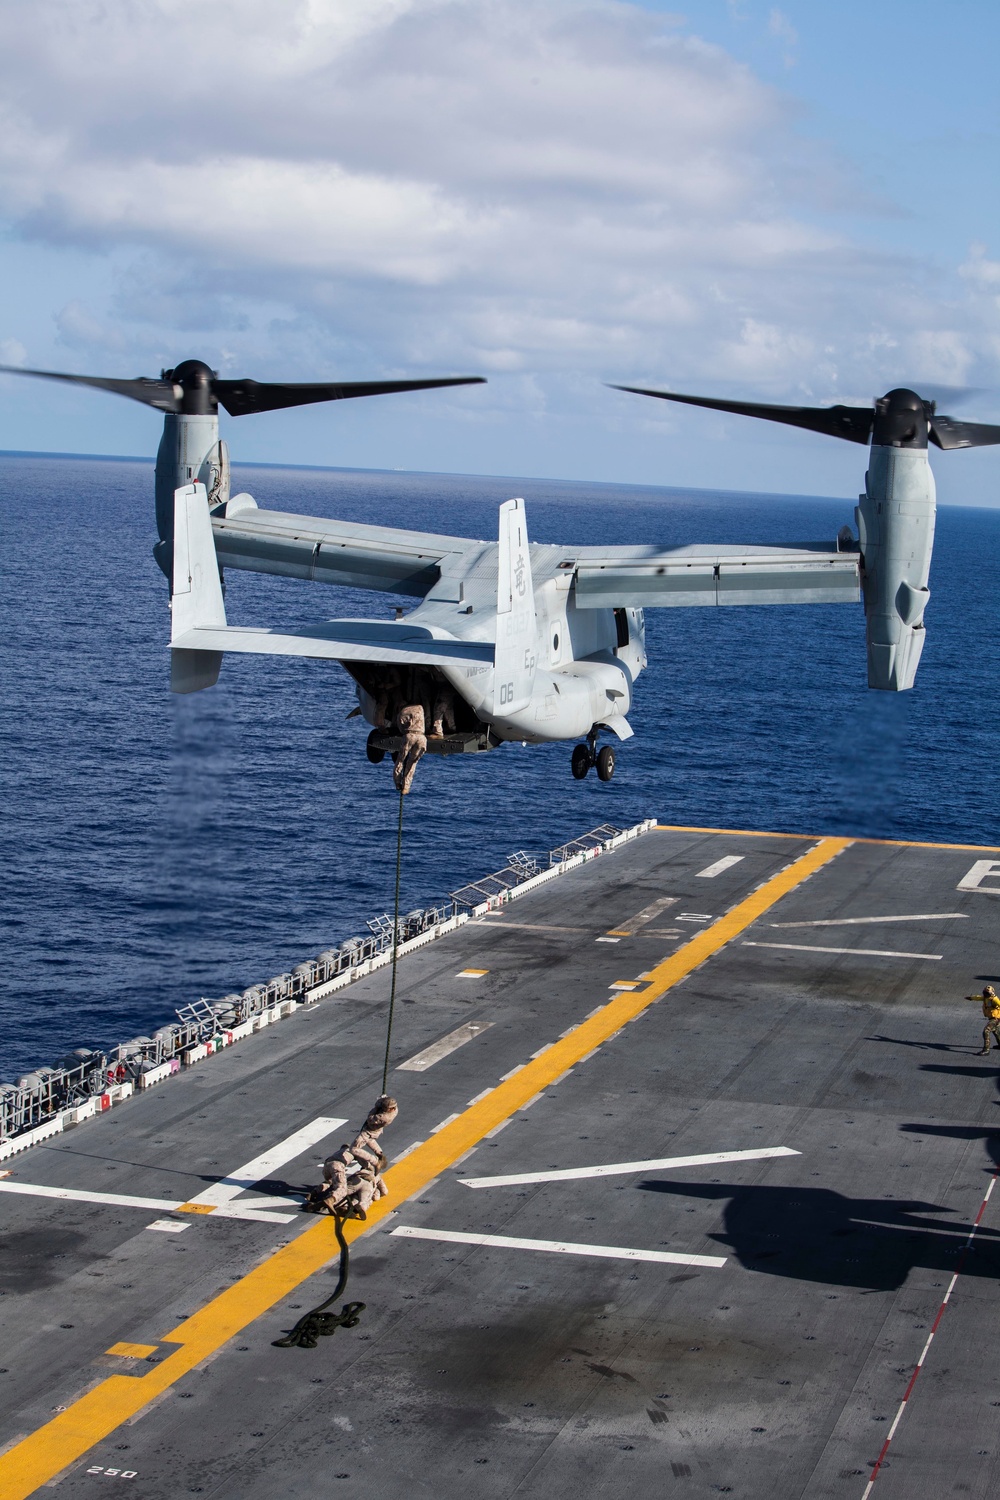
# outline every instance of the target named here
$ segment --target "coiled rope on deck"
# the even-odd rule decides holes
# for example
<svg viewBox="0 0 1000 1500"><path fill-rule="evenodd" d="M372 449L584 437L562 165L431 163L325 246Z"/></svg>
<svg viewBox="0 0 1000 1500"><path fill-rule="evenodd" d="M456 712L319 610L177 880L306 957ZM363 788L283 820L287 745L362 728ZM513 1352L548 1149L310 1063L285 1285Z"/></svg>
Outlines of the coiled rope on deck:
<svg viewBox="0 0 1000 1500"><path fill-rule="evenodd" d="M349 1200L333 1210L324 1207L322 1188L312 1190L303 1207L309 1211L331 1213L340 1250L339 1276L336 1288L326 1300L303 1315L285 1337L272 1341L274 1347L316 1349L319 1336L333 1336L337 1329L356 1327L366 1306L364 1302L346 1302L338 1314L326 1311L346 1290L350 1266L349 1247L342 1230L347 1218L366 1220L365 1211ZM386 1094L395 1003L399 936L399 907L403 821L403 792L401 788L399 795L393 919L393 938L390 994L382 1080L382 1094Z"/></svg>
<svg viewBox="0 0 1000 1500"><path fill-rule="evenodd" d="M349 1247L343 1233L344 1222L349 1217L365 1219L364 1211L359 1209L345 1214L334 1214L335 1233L340 1247L340 1263L338 1284L332 1294L323 1302L303 1315L285 1337L271 1342L276 1347L316 1348L319 1336L332 1336L339 1327L352 1328L358 1325L366 1305L362 1302L346 1302L338 1314L325 1311L345 1292L349 1275Z"/></svg>

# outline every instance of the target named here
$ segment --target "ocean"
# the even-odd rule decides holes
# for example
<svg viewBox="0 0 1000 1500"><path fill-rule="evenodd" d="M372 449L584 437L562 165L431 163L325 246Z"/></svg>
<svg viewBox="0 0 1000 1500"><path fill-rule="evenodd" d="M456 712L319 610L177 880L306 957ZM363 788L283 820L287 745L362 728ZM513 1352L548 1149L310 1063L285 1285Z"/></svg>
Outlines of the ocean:
<svg viewBox="0 0 1000 1500"><path fill-rule="evenodd" d="M152 560L152 464L138 461L0 455L0 608L2 624L0 1079L10 1080L78 1045L113 1044L171 1020L176 1006L263 980L354 934L392 902L397 804L388 766L368 764L351 681L335 664L229 656L217 689L182 699L168 692L166 584ZM424 759L405 807L402 910L433 903L522 850L544 851L603 822L626 826L648 816L673 824L998 845L996 560L1000 554L1000 510L949 508L939 511L926 646L914 692L898 695L867 692L861 607L663 610L646 613L650 666L637 683L632 740L621 747L612 783L570 778L570 746L504 746L489 755ZM233 482L265 507L482 537L495 537L497 504L520 493L534 540L567 543L799 542L831 537L853 514L854 498L805 498L520 479L236 465ZM298 623L340 615L392 618L393 597L230 572L226 584L230 623Z"/></svg>

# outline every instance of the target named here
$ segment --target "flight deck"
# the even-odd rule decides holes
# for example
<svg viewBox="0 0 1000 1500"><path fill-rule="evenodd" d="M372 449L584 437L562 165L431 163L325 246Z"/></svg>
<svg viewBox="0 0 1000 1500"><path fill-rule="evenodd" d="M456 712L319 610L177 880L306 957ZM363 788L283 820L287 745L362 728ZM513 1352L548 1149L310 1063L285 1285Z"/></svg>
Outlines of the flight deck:
<svg viewBox="0 0 1000 1500"><path fill-rule="evenodd" d="M1000 981L1000 850L659 826L465 923L400 960L389 1081L400 1115L383 1137L390 1195L350 1228L352 1276L344 1298L365 1303L360 1322L307 1349L274 1347L299 1317L332 1293L339 1263L333 1220L300 1212L324 1156L359 1129L381 1086L390 977L386 966L70 1130L0 1163L0 1500L55 1488L61 1497L208 1495L233 1500L336 1495L551 1500L584 1495L894 1500L1000 1491L998 1307L1000 1052L981 1057L982 1007L963 998Z"/></svg>

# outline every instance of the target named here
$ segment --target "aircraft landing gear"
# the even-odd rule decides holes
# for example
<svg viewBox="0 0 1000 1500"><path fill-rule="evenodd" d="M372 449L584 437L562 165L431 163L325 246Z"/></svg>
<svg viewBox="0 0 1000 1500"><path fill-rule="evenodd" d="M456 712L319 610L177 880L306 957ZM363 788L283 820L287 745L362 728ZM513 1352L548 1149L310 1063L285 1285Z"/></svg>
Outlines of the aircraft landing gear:
<svg viewBox="0 0 1000 1500"><path fill-rule="evenodd" d="M572 775L577 779L585 779L590 769L592 763L589 749L586 745L578 744L573 749L571 760Z"/></svg>
<svg viewBox="0 0 1000 1500"><path fill-rule="evenodd" d="M596 766L598 776L600 780L606 782L611 780L614 774L616 759L615 752L612 746L606 745L597 751L597 731L592 729L586 744L579 744L574 747L571 758L571 768L574 778L584 780L592 766Z"/></svg>
<svg viewBox="0 0 1000 1500"><path fill-rule="evenodd" d="M373 729L369 735L366 746L366 754L369 761L373 764L379 764L384 760L386 752L377 742L381 737L381 732Z"/></svg>

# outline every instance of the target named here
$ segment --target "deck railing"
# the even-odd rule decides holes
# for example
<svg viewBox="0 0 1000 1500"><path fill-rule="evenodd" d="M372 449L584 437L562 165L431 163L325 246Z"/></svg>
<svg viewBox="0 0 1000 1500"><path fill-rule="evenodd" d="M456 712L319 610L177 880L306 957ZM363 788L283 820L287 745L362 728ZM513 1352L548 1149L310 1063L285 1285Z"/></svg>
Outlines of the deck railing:
<svg viewBox="0 0 1000 1500"><path fill-rule="evenodd" d="M107 1049L79 1048L61 1058L54 1066L37 1068L12 1083L0 1084L0 1143L54 1122L66 1111L105 1107L129 1085L133 1086L154 1069L177 1063L194 1049L219 1044L237 1028L250 1028L267 1013L276 1019L286 1005L290 1011L316 987L345 976L392 950L393 920L386 913L368 921L369 934L351 938L267 982L213 1000L200 999L177 1008L175 1021ZM407 913L399 922L399 942L408 942L505 891L510 891L551 867L586 852L608 845L622 831L607 823L546 854L512 853L504 869L452 892L449 902Z"/></svg>

